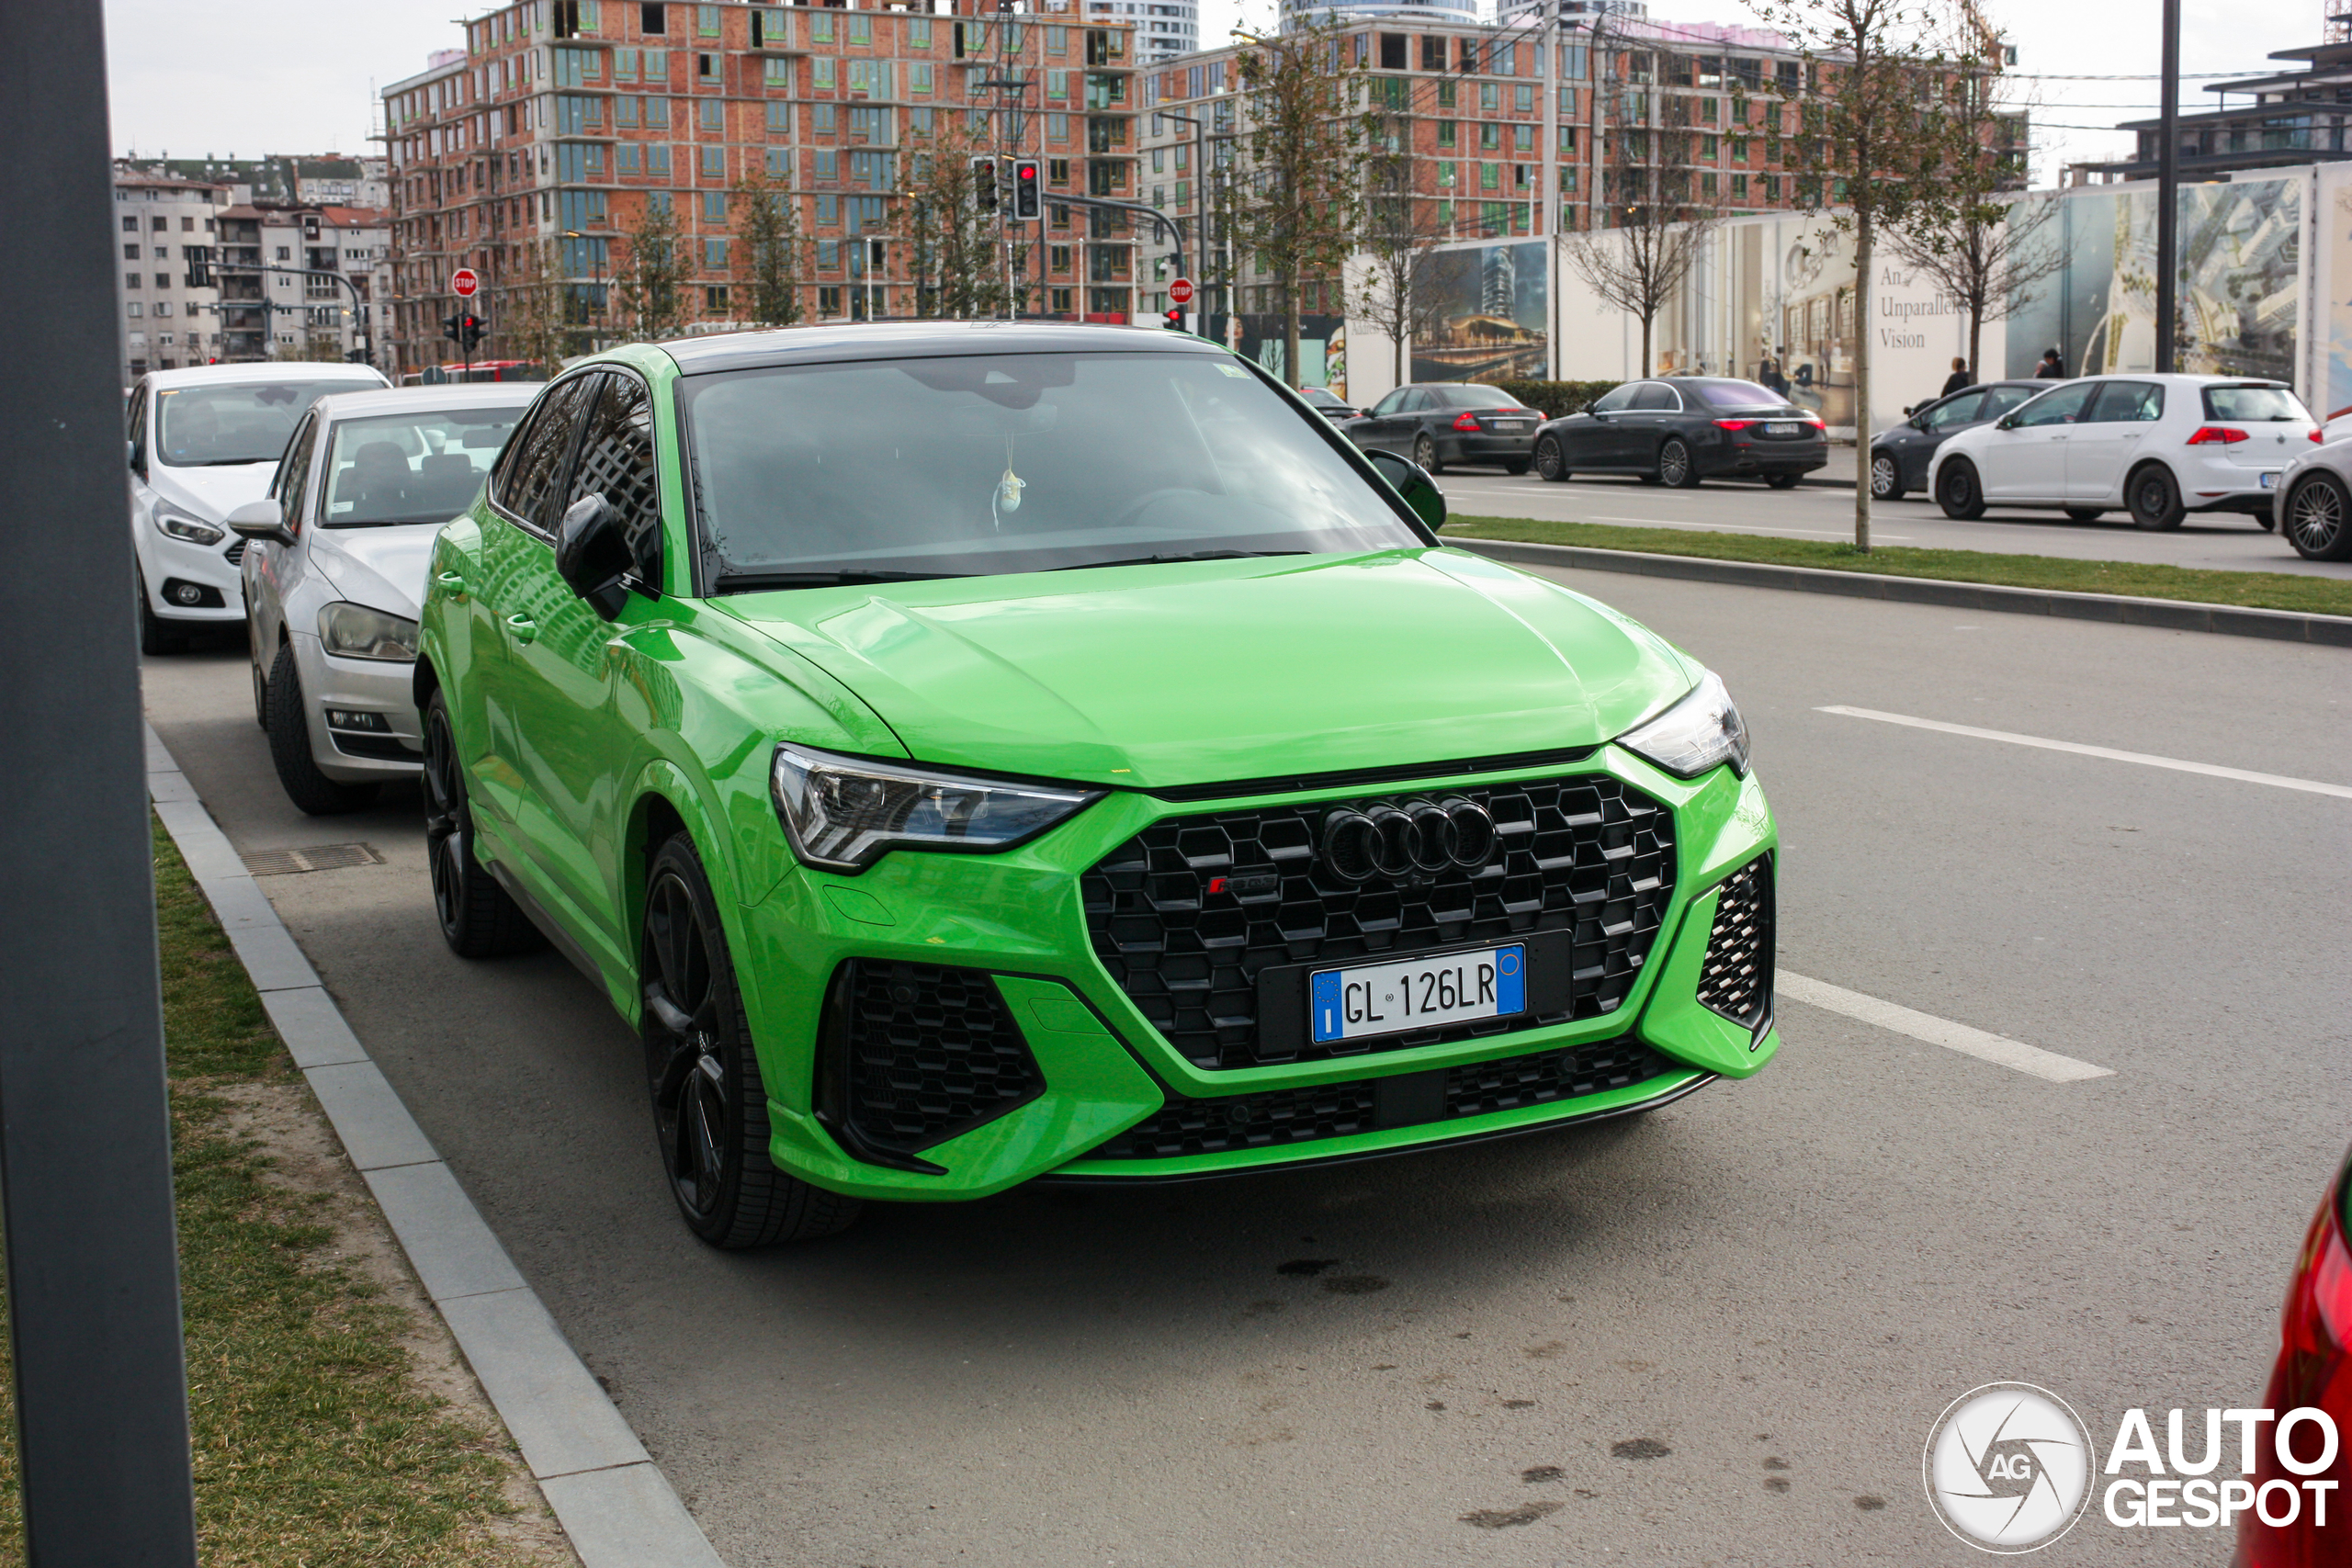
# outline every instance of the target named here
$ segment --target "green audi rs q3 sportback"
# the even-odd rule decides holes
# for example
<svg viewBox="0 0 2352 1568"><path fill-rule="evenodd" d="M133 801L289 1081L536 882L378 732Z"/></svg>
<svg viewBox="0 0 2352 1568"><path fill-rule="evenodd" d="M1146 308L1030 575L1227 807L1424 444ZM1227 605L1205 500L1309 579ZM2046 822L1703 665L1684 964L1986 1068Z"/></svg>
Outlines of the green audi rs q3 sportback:
<svg viewBox="0 0 2352 1568"><path fill-rule="evenodd" d="M1057 324L905 323L739 334L612 351L551 381L515 430L475 506L438 536L417 660L435 897L447 940L469 957L553 941L640 1031L662 1159L688 1224L714 1245L741 1247L838 1230L864 1200L971 1199L1035 1179L1138 1183L1385 1154L1650 1109L1771 1056L1775 834L1737 711L1717 678L1629 619L1561 587L1437 540L1443 500L1405 458L1359 452L1279 382L1211 343L1166 333Z"/></svg>

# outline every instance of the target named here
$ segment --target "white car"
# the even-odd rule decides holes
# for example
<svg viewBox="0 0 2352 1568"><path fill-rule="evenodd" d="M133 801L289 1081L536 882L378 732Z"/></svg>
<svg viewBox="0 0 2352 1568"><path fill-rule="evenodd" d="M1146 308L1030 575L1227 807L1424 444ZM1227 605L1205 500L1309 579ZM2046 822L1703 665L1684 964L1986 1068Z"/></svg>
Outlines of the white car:
<svg viewBox="0 0 2352 1568"><path fill-rule="evenodd" d="M1955 434L1936 453L1929 468L1928 489L1949 517L1969 520L1992 508L2055 508L2082 522L2120 508L2143 529L2174 529L2188 513L2240 513L2270 528L2276 489L2288 464L2319 440L2319 426L2290 388L2278 381L2198 375L2117 374L2059 382L1995 423Z"/></svg>
<svg viewBox="0 0 2352 1568"><path fill-rule="evenodd" d="M132 390L127 412L132 515L142 653L177 651L193 631L241 623L245 611L237 599L239 561L245 544L224 525L227 513L261 495L297 422L313 400L328 392L387 386L385 378L369 367L342 364L246 363L154 372L141 378Z"/></svg>
<svg viewBox="0 0 2352 1568"><path fill-rule="evenodd" d="M265 497L234 510L225 521L247 544L242 566L256 719L269 734L274 763L290 800L305 813L322 815L356 808L373 798L380 783L420 773L423 740L412 684L419 615L434 540L442 525L471 506L510 432L541 388L511 382L338 393L320 398L294 432Z"/></svg>

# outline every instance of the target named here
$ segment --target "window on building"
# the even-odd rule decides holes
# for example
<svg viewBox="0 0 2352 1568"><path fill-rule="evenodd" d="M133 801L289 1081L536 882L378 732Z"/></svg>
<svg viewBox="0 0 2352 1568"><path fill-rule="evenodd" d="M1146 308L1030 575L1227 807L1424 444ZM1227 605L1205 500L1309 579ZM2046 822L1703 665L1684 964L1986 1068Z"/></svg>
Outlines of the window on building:
<svg viewBox="0 0 2352 1568"><path fill-rule="evenodd" d="M1495 122L1482 122L1479 126L1479 145L1482 150L1498 150L1500 146L1501 126Z"/></svg>
<svg viewBox="0 0 2352 1568"><path fill-rule="evenodd" d="M616 96L613 101L614 120L616 128L635 128L639 122L639 100L629 96Z"/></svg>
<svg viewBox="0 0 2352 1568"><path fill-rule="evenodd" d="M1514 108L1516 113L1530 114L1534 112L1536 88L1531 85L1521 84L1514 87Z"/></svg>
<svg viewBox="0 0 2352 1568"><path fill-rule="evenodd" d="M1047 160L1047 170L1048 185L1066 187L1070 182L1070 161L1066 158ZM1066 214L1067 207L1059 209ZM1066 227L1066 217L1063 221Z"/></svg>
<svg viewBox="0 0 2352 1568"><path fill-rule="evenodd" d="M618 146L616 151L616 174L626 175L639 175L642 171L641 149L638 144L625 143Z"/></svg>
<svg viewBox="0 0 2352 1568"><path fill-rule="evenodd" d="M825 227L839 226L839 197L830 193L817 195L815 201L816 224Z"/></svg>
<svg viewBox="0 0 2352 1568"><path fill-rule="evenodd" d="M833 56L820 56L810 61L812 90L829 93L836 91L838 86L837 67L838 62Z"/></svg>
<svg viewBox="0 0 2352 1568"><path fill-rule="evenodd" d="M791 173L791 149L781 146L770 146L765 151L765 170L769 175L789 180Z"/></svg>
<svg viewBox="0 0 2352 1568"><path fill-rule="evenodd" d="M832 149L819 149L814 152L814 178L824 181L834 181L839 179L839 153Z"/></svg>
<svg viewBox="0 0 2352 1568"><path fill-rule="evenodd" d="M703 241L703 259L705 271L724 272L728 267L728 239L712 236Z"/></svg>
<svg viewBox="0 0 2352 1568"><path fill-rule="evenodd" d="M929 96L934 92L934 68L930 62L914 62L908 64L908 83L910 94L916 96Z"/></svg>
<svg viewBox="0 0 2352 1568"><path fill-rule="evenodd" d="M865 13L853 12L844 18L846 25L846 43L853 46L870 47L872 42L871 19Z"/></svg>
<svg viewBox="0 0 2352 1568"><path fill-rule="evenodd" d="M133 300L127 303L126 313L130 319L141 319L143 312L142 301Z"/></svg>
<svg viewBox="0 0 2352 1568"><path fill-rule="evenodd" d="M135 261L141 259L141 248L135 243L126 244L122 247L125 259Z"/></svg>
<svg viewBox="0 0 2352 1568"><path fill-rule="evenodd" d="M837 287L821 287L818 288L818 312L820 317L840 317L842 312L842 288ZM820 265L827 265L820 259ZM820 244L820 252L825 248Z"/></svg>
<svg viewBox="0 0 2352 1568"><path fill-rule="evenodd" d="M1069 141L1069 116L1064 112L1046 115L1046 132L1049 140L1059 141Z"/></svg>
<svg viewBox="0 0 2352 1568"><path fill-rule="evenodd" d="M725 175L725 150L722 146L707 145L700 148L700 176L705 179L723 179Z"/></svg>
<svg viewBox="0 0 2352 1568"><path fill-rule="evenodd" d="M277 246L275 251L276 258L278 262L288 262L291 260L290 248L286 246ZM157 253L159 259L164 254L160 248Z"/></svg>
<svg viewBox="0 0 2352 1568"><path fill-rule="evenodd" d="M701 201L702 217L707 221L723 222L726 219L728 211L728 193L724 191L707 191L702 193Z"/></svg>
<svg viewBox="0 0 2352 1568"><path fill-rule="evenodd" d="M910 107L907 111L908 134L914 139L927 140L932 136L933 128L933 112L931 107L922 106Z"/></svg>
<svg viewBox="0 0 2352 1568"><path fill-rule="evenodd" d="M646 173L650 175L668 178L673 173L672 148L667 144L649 144L645 148Z"/></svg>
<svg viewBox="0 0 2352 1568"><path fill-rule="evenodd" d="M820 11L812 14L809 18L809 31L812 41L830 44L835 41L834 17Z"/></svg>
<svg viewBox="0 0 2352 1568"><path fill-rule="evenodd" d="M669 122L669 101L666 97L650 96L640 100L643 122L646 127L653 129L666 129Z"/></svg>
<svg viewBox="0 0 2352 1568"><path fill-rule="evenodd" d="M906 23L906 41L909 48L927 51L933 47L933 35L931 20L927 17L910 17Z"/></svg>
<svg viewBox="0 0 2352 1568"><path fill-rule="evenodd" d="M696 6L696 35L702 37L719 37L721 30L721 6L715 4L702 4Z"/></svg>
<svg viewBox="0 0 2352 1568"><path fill-rule="evenodd" d="M837 239L819 239L816 246L817 266L820 271L839 271L841 266L841 242Z"/></svg>
<svg viewBox="0 0 2352 1568"><path fill-rule="evenodd" d="M704 99L697 104L699 128L704 131L713 133L722 133L724 127L724 102L718 99Z"/></svg>

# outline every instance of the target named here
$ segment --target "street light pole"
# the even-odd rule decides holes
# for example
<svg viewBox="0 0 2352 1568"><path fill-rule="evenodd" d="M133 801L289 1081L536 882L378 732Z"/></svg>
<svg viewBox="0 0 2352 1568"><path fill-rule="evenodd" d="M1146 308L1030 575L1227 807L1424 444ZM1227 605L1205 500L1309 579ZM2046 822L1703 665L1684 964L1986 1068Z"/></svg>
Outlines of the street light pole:
<svg viewBox="0 0 2352 1568"><path fill-rule="evenodd" d="M2161 99L2156 260L2156 334L2154 370L2160 374L2173 372L2177 333L2178 144L2177 121L2180 24L2179 0L2164 0L2162 10Z"/></svg>
<svg viewBox="0 0 2352 1568"><path fill-rule="evenodd" d="M1207 172L1205 165L1205 123L1201 118L1167 111L1159 111L1163 118L1192 125L1193 131L1193 172L1194 189L1195 222L1193 250L1195 269L1205 275L1208 224ZM1204 276L1196 280L1196 299L1204 307L1207 302L1200 294L1206 287ZM1204 317L1205 310L1193 314ZM1181 252L1178 265L1182 274Z"/></svg>

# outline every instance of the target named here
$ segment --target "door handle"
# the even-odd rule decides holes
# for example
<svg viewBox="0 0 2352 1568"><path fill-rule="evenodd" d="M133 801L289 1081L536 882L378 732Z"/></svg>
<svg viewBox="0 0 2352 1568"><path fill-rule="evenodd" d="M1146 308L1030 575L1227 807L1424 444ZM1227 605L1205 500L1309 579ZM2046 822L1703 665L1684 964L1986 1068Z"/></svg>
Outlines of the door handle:
<svg viewBox="0 0 2352 1568"><path fill-rule="evenodd" d="M517 614L508 616L505 623L511 636L518 642L527 644L535 639L537 628L535 620L526 615Z"/></svg>
<svg viewBox="0 0 2352 1568"><path fill-rule="evenodd" d="M462 601L465 596L465 582L461 574L454 571L447 571L437 574L436 581L449 599Z"/></svg>

